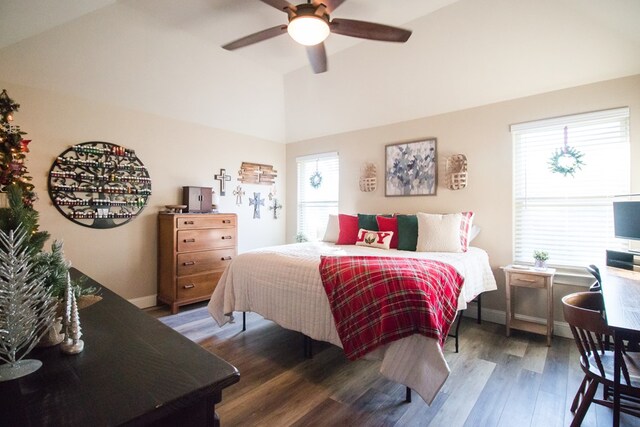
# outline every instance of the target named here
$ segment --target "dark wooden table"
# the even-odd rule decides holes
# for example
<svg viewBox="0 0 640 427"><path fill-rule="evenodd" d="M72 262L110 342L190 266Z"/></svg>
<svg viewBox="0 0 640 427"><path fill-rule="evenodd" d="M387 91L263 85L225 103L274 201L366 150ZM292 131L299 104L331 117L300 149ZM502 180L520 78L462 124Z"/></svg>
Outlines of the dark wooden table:
<svg viewBox="0 0 640 427"><path fill-rule="evenodd" d="M87 284L100 287L103 300L79 312L85 345L84 351L77 355L62 355L58 346L35 350L27 357L41 360L44 364L38 371L22 378L0 383L0 426L87 426L136 425L219 425L214 406L221 401L222 389L239 381L239 373L235 367L194 343L89 278ZM72 268L72 275L77 277L83 274Z"/></svg>
<svg viewBox="0 0 640 427"><path fill-rule="evenodd" d="M615 352L614 365L614 402L613 425L617 427L620 421L620 383L621 379L620 369L622 358L623 341L630 339L637 340L640 335L640 272L619 269L612 267L607 267L602 273L602 290L605 306L607 323L614 331Z"/></svg>

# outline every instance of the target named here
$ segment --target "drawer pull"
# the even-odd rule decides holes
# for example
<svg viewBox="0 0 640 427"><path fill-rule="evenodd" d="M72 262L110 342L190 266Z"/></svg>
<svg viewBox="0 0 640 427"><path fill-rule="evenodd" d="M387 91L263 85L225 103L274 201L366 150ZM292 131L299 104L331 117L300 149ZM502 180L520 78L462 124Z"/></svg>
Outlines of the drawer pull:
<svg viewBox="0 0 640 427"><path fill-rule="evenodd" d="M530 283L534 283L537 281L534 279L527 279L519 278L521 279L516 279L522 282Z"/></svg>
<svg viewBox="0 0 640 427"><path fill-rule="evenodd" d="M192 239L184 239L184 243L192 243L196 241L195 238L190 238Z"/></svg>
<svg viewBox="0 0 640 427"><path fill-rule="evenodd" d="M194 221L190 220L192 221L184 221L184 225L193 225L194 223Z"/></svg>
<svg viewBox="0 0 640 427"><path fill-rule="evenodd" d="M222 223L225 224L230 224L231 222L231 220L225 219L227 220L222 220Z"/></svg>
<svg viewBox="0 0 640 427"><path fill-rule="evenodd" d="M193 284L187 284L189 285L184 285L183 288L186 289L191 289L195 287L195 285Z"/></svg>
<svg viewBox="0 0 640 427"><path fill-rule="evenodd" d="M195 265L195 261L188 261L183 263L184 266L188 266Z"/></svg>
<svg viewBox="0 0 640 427"><path fill-rule="evenodd" d="M230 260L233 258L230 256L225 256L227 257L222 257L221 260L224 261Z"/></svg>
<svg viewBox="0 0 640 427"><path fill-rule="evenodd" d="M228 240L232 239L232 236L222 236L223 241L224 240Z"/></svg>

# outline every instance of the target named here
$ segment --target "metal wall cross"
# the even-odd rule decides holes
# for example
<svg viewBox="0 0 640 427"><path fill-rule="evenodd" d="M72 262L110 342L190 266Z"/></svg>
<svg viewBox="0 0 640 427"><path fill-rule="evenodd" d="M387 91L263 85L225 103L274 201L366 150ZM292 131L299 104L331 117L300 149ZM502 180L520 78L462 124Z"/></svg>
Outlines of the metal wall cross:
<svg viewBox="0 0 640 427"><path fill-rule="evenodd" d="M236 205L238 205L238 206L242 204L242 198L245 194L245 192L239 184L236 189L233 191L233 195L237 196L236 197Z"/></svg>
<svg viewBox="0 0 640 427"><path fill-rule="evenodd" d="M264 206L264 204L265 200L260 198L260 193L258 192L253 192L254 196L253 198L249 198L249 204L250 206L254 205L254 211L253 218L255 219L259 219L260 217L260 205Z"/></svg>
<svg viewBox="0 0 640 427"><path fill-rule="evenodd" d="M226 193L226 183L227 181L231 181L231 176L226 174L226 169L222 168L220 170L220 174L218 174L214 175L214 179L220 181L220 195L225 197Z"/></svg>
<svg viewBox="0 0 640 427"><path fill-rule="evenodd" d="M283 205L279 204L278 200L274 198L271 205L269 206L269 210L272 210L273 212L273 217L274 219L278 219L278 210L282 209Z"/></svg>

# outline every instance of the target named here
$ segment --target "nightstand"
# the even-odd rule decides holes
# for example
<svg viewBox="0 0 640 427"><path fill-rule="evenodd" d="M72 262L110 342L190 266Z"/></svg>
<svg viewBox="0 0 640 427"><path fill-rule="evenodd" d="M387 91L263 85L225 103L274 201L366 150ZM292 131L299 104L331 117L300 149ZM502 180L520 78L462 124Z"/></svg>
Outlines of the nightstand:
<svg viewBox="0 0 640 427"><path fill-rule="evenodd" d="M511 329L517 329L539 334L546 335L547 339L547 346L551 346L551 340L553 329L553 280L555 273L555 269L549 268L542 270L531 268L520 268L510 265L502 268L505 272L506 284L506 335L510 337ZM520 319L516 319L512 309L512 287L520 287L540 289L546 291L547 307L546 325Z"/></svg>

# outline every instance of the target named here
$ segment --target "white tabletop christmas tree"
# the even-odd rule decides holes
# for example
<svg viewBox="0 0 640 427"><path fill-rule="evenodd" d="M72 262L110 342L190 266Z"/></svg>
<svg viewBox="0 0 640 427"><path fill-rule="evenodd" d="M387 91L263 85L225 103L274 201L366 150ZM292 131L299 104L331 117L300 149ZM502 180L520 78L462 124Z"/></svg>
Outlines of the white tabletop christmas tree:
<svg viewBox="0 0 640 427"><path fill-rule="evenodd" d="M63 319L63 330L65 338L61 346L62 351L67 354L76 354L82 352L85 344L80 338L82 336L79 316L79 312L75 295L72 288L70 277L68 276L65 299L65 311Z"/></svg>

